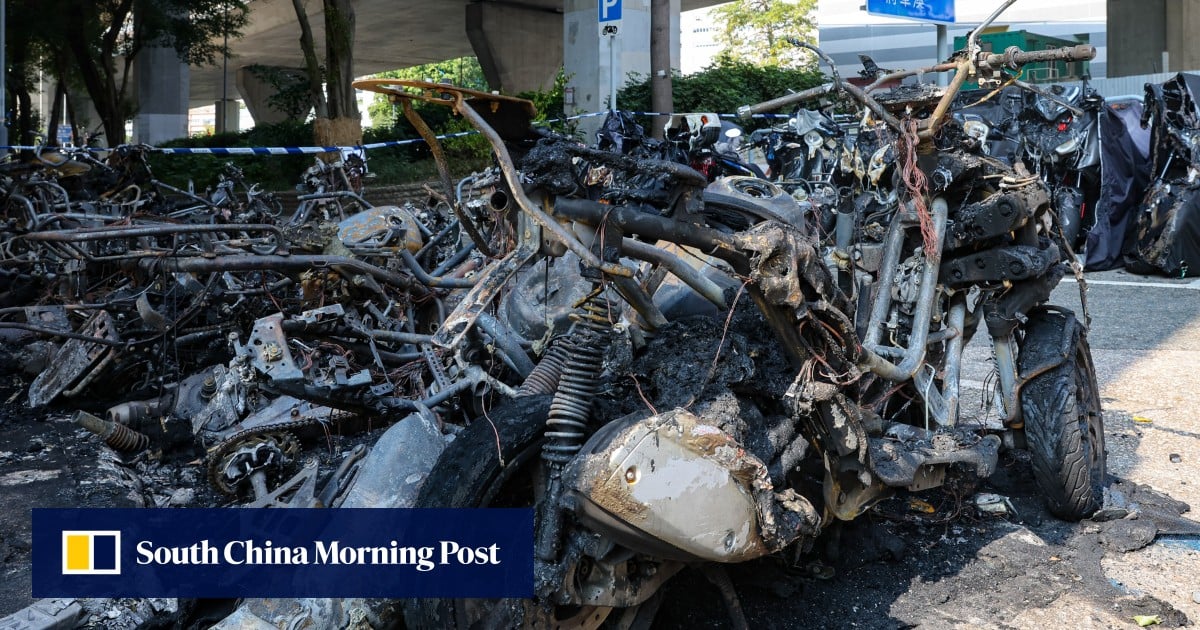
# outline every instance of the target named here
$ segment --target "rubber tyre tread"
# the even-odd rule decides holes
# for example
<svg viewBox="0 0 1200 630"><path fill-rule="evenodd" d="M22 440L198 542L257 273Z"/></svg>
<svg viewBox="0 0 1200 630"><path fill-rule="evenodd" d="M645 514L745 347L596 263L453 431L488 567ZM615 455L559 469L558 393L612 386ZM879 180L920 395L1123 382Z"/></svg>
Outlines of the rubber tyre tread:
<svg viewBox="0 0 1200 630"><path fill-rule="evenodd" d="M1100 506L1107 477L1103 435L1103 420L1097 407L1095 421L1098 425L1095 444L1087 425L1090 419L1079 417L1079 388L1089 388L1085 395L1099 406L1099 393L1089 347L1082 327L1062 313L1049 310L1036 310L1029 315L1018 363L1020 371L1024 373L1060 355L1061 348L1069 348L1069 353L1061 364L1033 378L1021 388L1020 398L1025 434L1036 483L1043 494L1050 512L1061 519L1075 521L1090 517ZM1098 460L1093 466L1093 454L1098 450ZM1062 343L1069 334L1069 344Z"/></svg>
<svg viewBox="0 0 1200 630"><path fill-rule="evenodd" d="M522 455L536 457L537 448L541 443L552 395L523 397L507 400L470 424L447 446L432 469L413 506L421 508L457 508L480 507L489 491L502 474L497 449L497 434L505 462L511 466ZM453 599L406 599L403 608L406 627L410 630L422 630L436 628L457 628L458 622Z"/></svg>

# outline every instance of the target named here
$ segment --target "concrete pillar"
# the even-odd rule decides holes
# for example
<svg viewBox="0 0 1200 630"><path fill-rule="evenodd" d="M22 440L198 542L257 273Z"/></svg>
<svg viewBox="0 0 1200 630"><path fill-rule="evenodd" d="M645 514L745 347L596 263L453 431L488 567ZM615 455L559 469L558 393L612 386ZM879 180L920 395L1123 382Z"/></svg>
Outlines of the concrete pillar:
<svg viewBox="0 0 1200 630"><path fill-rule="evenodd" d="M214 102L214 131L218 133L235 132L239 130L240 107L236 99L239 95L237 85L237 73L235 68L228 66L227 63L221 67L221 72L218 76L216 98Z"/></svg>
<svg viewBox="0 0 1200 630"><path fill-rule="evenodd" d="M239 131L240 114L240 106L238 101L234 99L227 99L223 100L218 100L214 103L215 109L214 129L216 133L236 132Z"/></svg>
<svg viewBox="0 0 1200 630"><path fill-rule="evenodd" d="M278 76L281 81L307 82L306 73L302 68L280 67L270 67L257 71L249 67L242 67L236 70L236 89L254 120L255 124L272 124L285 121L290 118L289 114L276 108L270 104L270 98L276 94L277 88L270 82L263 78L265 72Z"/></svg>
<svg viewBox="0 0 1200 630"><path fill-rule="evenodd" d="M135 59L138 108L133 127L134 141L142 143L155 144L187 135L189 96L189 69L186 63L182 62L173 48L167 47L144 48Z"/></svg>
<svg viewBox="0 0 1200 630"><path fill-rule="evenodd" d="M609 109L610 79L610 37L601 37L596 0L565 0L563 42L565 72L568 78L567 87L572 90L573 105L565 105L569 113L601 112ZM631 75L649 76L651 70L650 51L650 0L622 0L622 18L617 37L612 41L616 70L617 89L623 87ZM679 0L671 0L671 66L675 71L679 69ZM599 127L601 116L581 120L581 128L588 137ZM618 101L619 108L624 106Z"/></svg>
<svg viewBox="0 0 1200 630"><path fill-rule="evenodd" d="M541 9L530 5L473 2L466 5L466 33L490 87L510 94L550 88L563 61L562 15L551 9Z"/></svg>
<svg viewBox="0 0 1200 630"><path fill-rule="evenodd" d="M1200 9L1195 2L1177 2L1167 1L1165 22L1166 26L1166 40L1169 62L1168 71L1182 71L1189 72L1200 70L1200 46L1194 36L1200 26Z"/></svg>

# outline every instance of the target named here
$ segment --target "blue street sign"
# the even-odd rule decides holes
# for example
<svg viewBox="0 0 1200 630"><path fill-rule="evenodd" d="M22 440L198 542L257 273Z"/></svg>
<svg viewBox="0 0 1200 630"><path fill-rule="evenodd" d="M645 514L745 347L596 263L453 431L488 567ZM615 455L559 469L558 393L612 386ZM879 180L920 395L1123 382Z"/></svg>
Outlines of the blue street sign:
<svg viewBox="0 0 1200 630"><path fill-rule="evenodd" d="M955 24L955 11L954 0L867 0L867 10L869 14L947 24Z"/></svg>
<svg viewBox="0 0 1200 630"><path fill-rule="evenodd" d="M601 23L621 20L622 14L622 0L598 0L598 18Z"/></svg>

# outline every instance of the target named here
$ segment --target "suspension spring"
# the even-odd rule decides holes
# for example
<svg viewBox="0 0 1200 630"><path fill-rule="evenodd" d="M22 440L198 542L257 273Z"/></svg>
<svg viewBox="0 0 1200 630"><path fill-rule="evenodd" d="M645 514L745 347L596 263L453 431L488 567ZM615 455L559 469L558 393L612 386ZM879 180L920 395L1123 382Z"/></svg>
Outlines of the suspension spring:
<svg viewBox="0 0 1200 630"><path fill-rule="evenodd" d="M565 337L559 337L553 341L533 370L525 379L517 391L517 396L530 396L551 394L555 393L562 374L563 369L571 353L573 346L571 340Z"/></svg>
<svg viewBox="0 0 1200 630"><path fill-rule="evenodd" d="M599 392L605 351L612 328L609 301L596 290L571 318L575 324L572 338L567 346L567 355L548 415L542 458L549 463L560 465L570 460L580 449L586 437L592 402Z"/></svg>

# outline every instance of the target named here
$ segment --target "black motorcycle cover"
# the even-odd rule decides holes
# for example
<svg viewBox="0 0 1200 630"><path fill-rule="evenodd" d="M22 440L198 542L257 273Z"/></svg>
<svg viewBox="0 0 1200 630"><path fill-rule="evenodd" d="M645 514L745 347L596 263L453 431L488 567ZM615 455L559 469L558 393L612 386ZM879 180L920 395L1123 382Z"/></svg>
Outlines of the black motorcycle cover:
<svg viewBox="0 0 1200 630"><path fill-rule="evenodd" d="M1121 265L1128 234L1150 181L1150 131L1140 126L1143 108L1141 101L1108 101L1099 113L1101 175L1100 193L1095 210L1095 224L1086 235L1085 256L1085 268L1090 271L1111 269Z"/></svg>
<svg viewBox="0 0 1200 630"><path fill-rule="evenodd" d="M628 155L643 145L647 137L644 128L634 120L632 113L624 111L609 111L597 133L597 146L600 150L616 152L624 155Z"/></svg>

